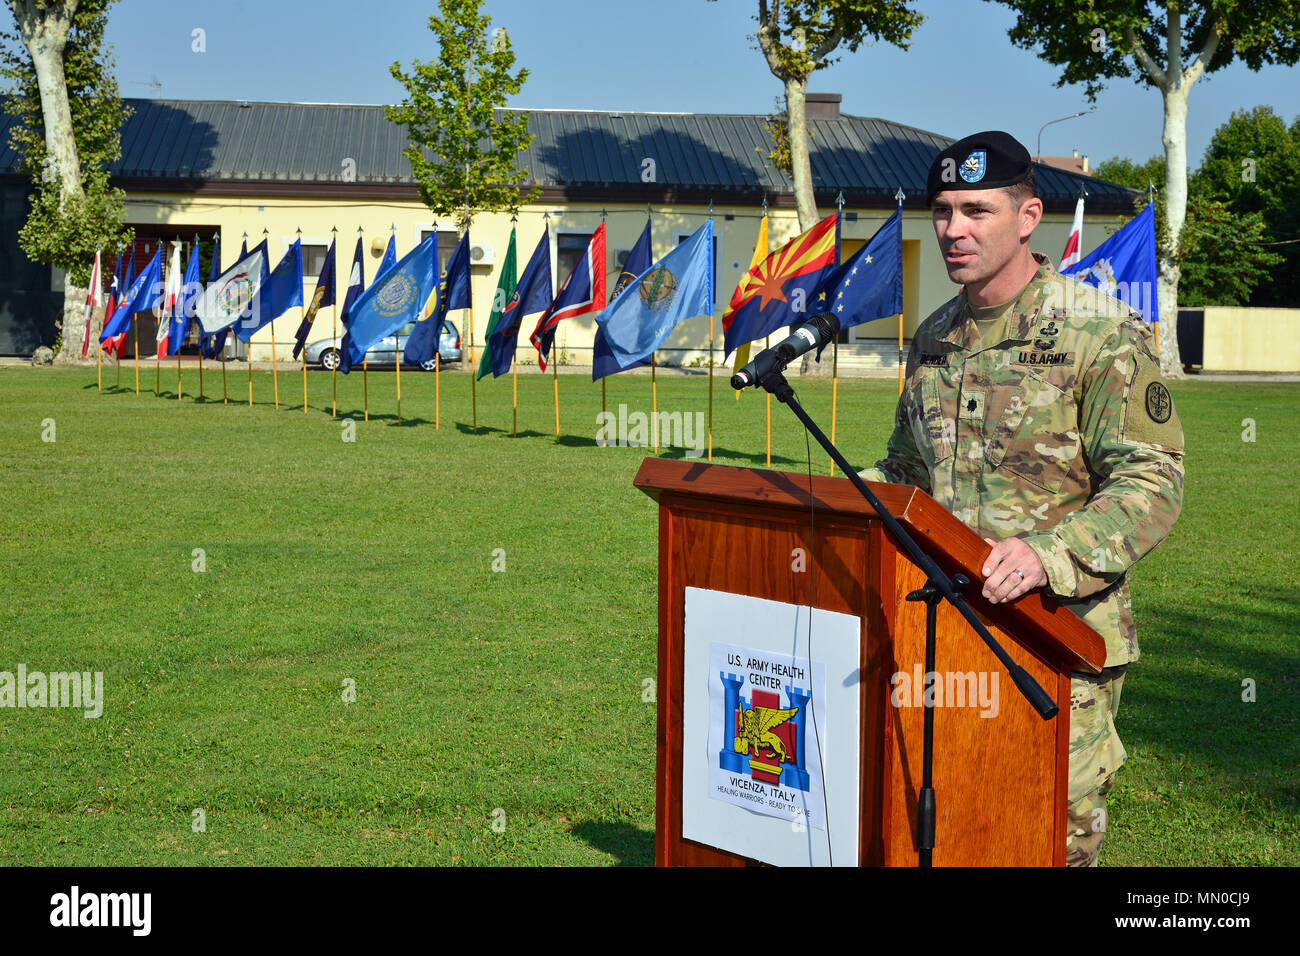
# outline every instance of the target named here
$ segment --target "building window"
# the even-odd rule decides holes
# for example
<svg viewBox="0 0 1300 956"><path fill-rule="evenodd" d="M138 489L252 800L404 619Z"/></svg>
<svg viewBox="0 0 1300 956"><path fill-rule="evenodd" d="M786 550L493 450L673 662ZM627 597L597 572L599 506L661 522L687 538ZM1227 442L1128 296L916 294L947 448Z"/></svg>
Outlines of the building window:
<svg viewBox="0 0 1300 956"><path fill-rule="evenodd" d="M303 272L304 276L319 277L324 266L329 247L323 244L302 244L302 250Z"/></svg>
<svg viewBox="0 0 1300 956"><path fill-rule="evenodd" d="M437 230L438 237L437 242L438 272L440 276L445 272L459 242L459 236L454 230ZM434 231L430 229L422 229L420 233L420 242L424 242Z"/></svg>
<svg viewBox="0 0 1300 956"><path fill-rule="evenodd" d="M715 300L718 294L717 279L717 238L716 234L712 238L712 282L715 295ZM691 237L692 233L679 235L678 242L679 246Z"/></svg>
<svg viewBox="0 0 1300 956"><path fill-rule="evenodd" d="M556 258L556 279L557 283L563 283L572 270L583 256L591 240L593 233L557 233L556 240L557 253Z"/></svg>

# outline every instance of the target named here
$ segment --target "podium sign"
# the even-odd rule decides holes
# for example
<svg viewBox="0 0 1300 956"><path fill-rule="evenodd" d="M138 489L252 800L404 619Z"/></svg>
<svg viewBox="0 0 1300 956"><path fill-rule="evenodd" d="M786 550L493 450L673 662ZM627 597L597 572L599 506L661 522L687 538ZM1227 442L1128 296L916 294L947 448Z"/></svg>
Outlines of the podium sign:
<svg viewBox="0 0 1300 956"><path fill-rule="evenodd" d="M859 617L752 597L698 588L685 589L685 684L683 700L682 837L764 862L783 865L853 865L857 863L860 709L859 636L862 624Z"/></svg>
<svg viewBox="0 0 1300 956"><path fill-rule="evenodd" d="M847 864L914 866L926 697L934 706L935 865L1064 865L1071 672L1099 673L1106 656L1102 638L1043 592L1032 592L1010 604L989 605L973 586L966 595L971 607L1016 664L1034 678L1061 711L1047 722L1018 693L1006 670L955 607L938 606L935 672L925 671L925 606L906 597L925 585L925 575L895 543L877 514L847 480L647 457L635 481L659 506L659 627L657 692L656 859L660 865ZM941 568L976 582L991 547L926 494L909 486L873 484L872 491Z"/></svg>

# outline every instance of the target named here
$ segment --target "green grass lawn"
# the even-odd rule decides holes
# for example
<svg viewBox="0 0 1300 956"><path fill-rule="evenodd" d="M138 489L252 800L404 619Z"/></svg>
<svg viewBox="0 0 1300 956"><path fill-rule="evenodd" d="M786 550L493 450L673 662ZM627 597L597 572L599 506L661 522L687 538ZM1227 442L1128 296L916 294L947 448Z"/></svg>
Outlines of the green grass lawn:
<svg viewBox="0 0 1300 956"><path fill-rule="evenodd" d="M519 377L519 437L512 439L509 379L478 383L478 435L472 433L469 375L442 376L441 428L434 429L434 376L403 373L403 424L396 422L392 371L369 375L370 422L362 421L362 376L339 377L340 416L356 419L354 443L329 416L330 376L310 373L310 410L303 415L301 372L280 374L281 410L273 408L271 375L255 373L255 407L247 407L247 372L230 372L228 407L222 405L220 372L206 370L206 403L193 400L198 375L187 366L184 400L176 401L174 367L157 399L147 364L137 398L129 365L120 391L96 392L95 370L0 368L0 669L104 671L106 704L99 720L71 710L0 709L0 863L56 865L203 864L648 864L653 863L655 706L642 700L644 681L656 675L656 506L631 485L646 448L595 446L601 389L582 376L559 376L563 437L556 443L550 377ZM1169 540L1133 572L1133 599L1144 656L1125 682L1118 724L1130 758L1112 798L1104 864L1277 864L1294 862L1300 839L1300 594L1292 551L1300 535L1291 452L1300 442L1295 386L1195 384L1173 386L1188 439L1186 510ZM892 380L841 382L838 438L849 460L868 465L884 448L896 396ZM732 399L720 375L715 384L714 461L763 465L763 398ZM686 412L708 407L705 375L660 377L659 408ZM773 407L774 467L806 468L805 438L790 414ZM608 406L649 411L650 378L625 374L608 380ZM829 421L830 383L799 386L810 412ZM1243 418L1256 420L1257 441L1242 442ZM1257 701L1242 702L1244 679L1255 681ZM203 810L207 831L193 832L194 810ZM201 548L207 571L192 570Z"/></svg>

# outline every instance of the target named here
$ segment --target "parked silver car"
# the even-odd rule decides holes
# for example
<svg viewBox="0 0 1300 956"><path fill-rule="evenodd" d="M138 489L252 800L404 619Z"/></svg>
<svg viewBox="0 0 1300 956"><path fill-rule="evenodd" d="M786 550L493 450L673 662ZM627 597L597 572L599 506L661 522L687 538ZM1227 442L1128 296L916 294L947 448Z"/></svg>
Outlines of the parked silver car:
<svg viewBox="0 0 1300 956"><path fill-rule="evenodd" d="M388 335L370 348L366 355L368 366L395 366L396 358L403 351L414 324L410 322L392 334ZM332 337L308 343L305 348L305 357L308 364L318 364L327 371L331 371L339 364L342 339ZM439 345L440 362L444 365L462 361L461 339L457 327L449 320L444 320ZM431 359L420 366L426 370L433 371L436 363Z"/></svg>

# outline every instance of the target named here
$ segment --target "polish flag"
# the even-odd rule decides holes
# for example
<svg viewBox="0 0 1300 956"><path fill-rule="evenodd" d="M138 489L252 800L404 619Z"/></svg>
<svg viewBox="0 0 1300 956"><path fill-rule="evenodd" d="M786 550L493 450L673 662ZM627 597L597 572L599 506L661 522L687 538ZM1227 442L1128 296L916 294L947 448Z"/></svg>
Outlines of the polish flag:
<svg viewBox="0 0 1300 956"><path fill-rule="evenodd" d="M181 298L182 282L180 243L173 241L172 246L172 253L169 265L158 328L157 349L157 357L170 355L169 342L170 319Z"/></svg>
<svg viewBox="0 0 1300 956"><path fill-rule="evenodd" d="M85 307L85 331L83 341L82 354L83 358L87 356L91 334L91 323L95 310L99 307L101 295L100 256L100 251L97 247L95 259L90 279Z"/></svg>
<svg viewBox="0 0 1300 956"><path fill-rule="evenodd" d="M1063 272L1081 259L1081 232L1083 221L1084 201L1081 196L1077 201L1072 228L1067 240L1066 246L1062 256L1058 272Z"/></svg>

